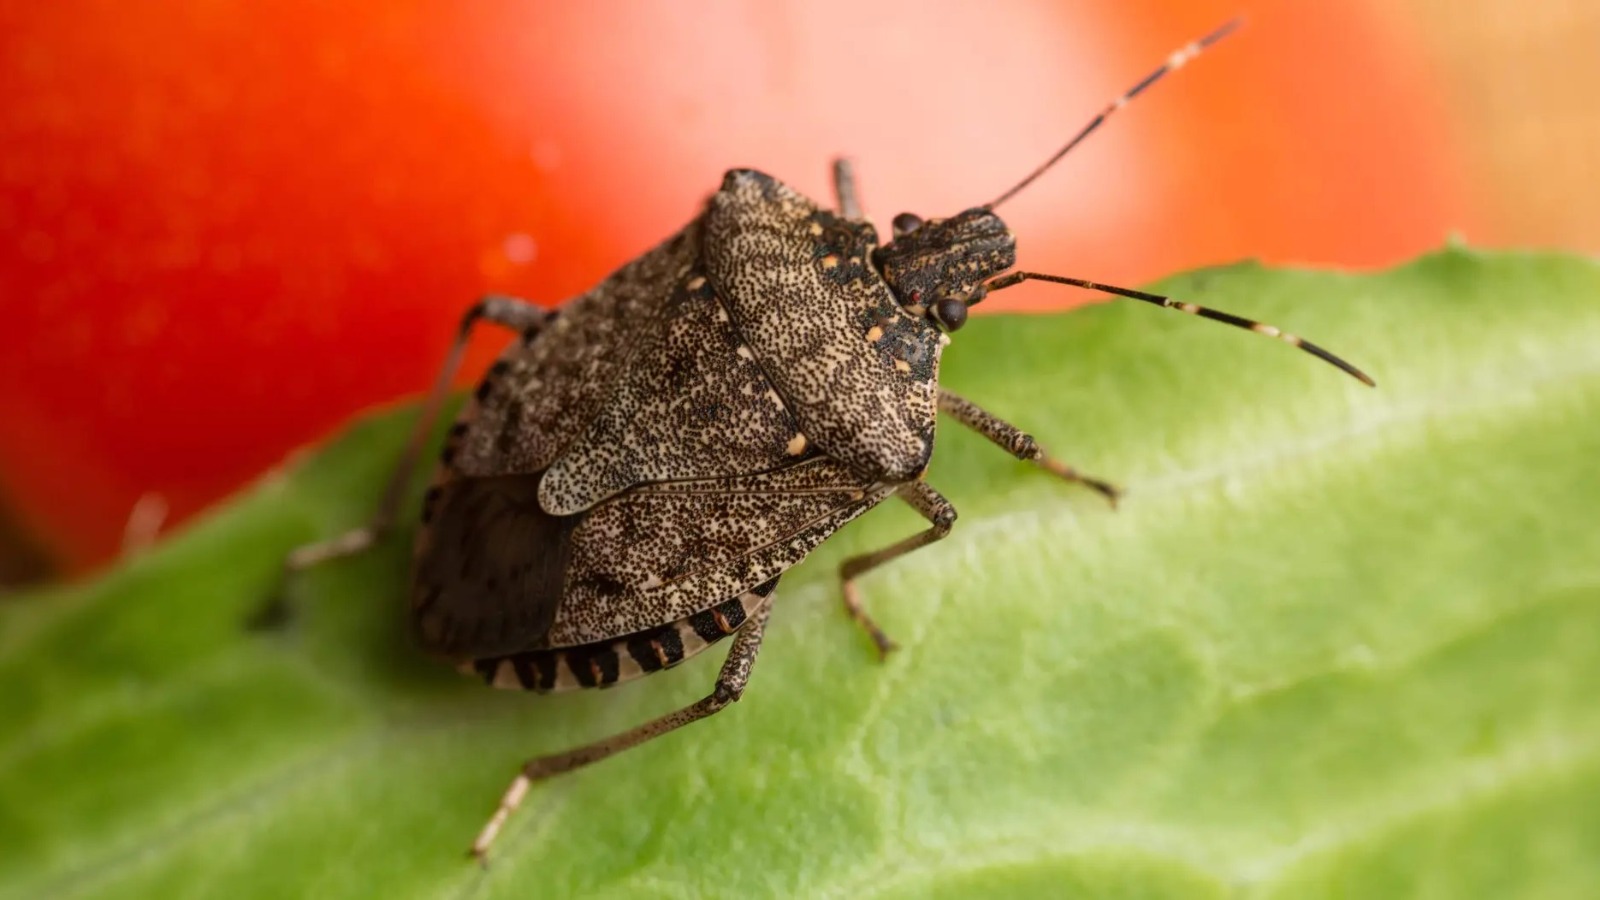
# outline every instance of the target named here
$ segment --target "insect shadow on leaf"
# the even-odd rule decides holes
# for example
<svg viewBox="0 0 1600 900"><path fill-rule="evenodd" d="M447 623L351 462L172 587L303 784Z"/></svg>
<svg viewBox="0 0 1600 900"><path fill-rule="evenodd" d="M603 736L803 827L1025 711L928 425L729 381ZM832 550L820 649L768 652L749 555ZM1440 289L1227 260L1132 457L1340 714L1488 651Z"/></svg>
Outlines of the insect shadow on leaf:
<svg viewBox="0 0 1600 900"><path fill-rule="evenodd" d="M611 737L526 762L469 851L480 861L535 782L600 760L721 710L743 696L781 576L837 529L889 497L899 497L928 521L928 528L887 547L845 560L840 569L844 607L885 656L896 646L865 610L856 582L863 574L948 535L958 517L954 506L922 478L933 452L935 416L941 411L1017 458L1096 491L1115 505L1117 489L1051 456L1029 434L937 384L940 355L973 306L995 291L1033 279L1099 291L1218 321L1285 341L1372 385L1364 373L1320 347L1268 325L1156 294L1055 275L1013 270L1016 239L994 210L1042 175L1129 101L1233 30L1233 22L1180 49L1107 107L1037 169L991 202L943 219L900 213L886 245L862 216L850 162L834 163L835 209L825 209L768 175L749 169L730 170L702 213L676 234L553 313L520 299L490 295L470 308L374 518L365 526L289 554L286 574L367 548L390 529L474 326L492 322L519 335L487 373L449 433L425 499L415 544L411 623L421 646L497 687L545 692L611 686L674 666L730 635L735 639L710 693L699 701Z"/></svg>

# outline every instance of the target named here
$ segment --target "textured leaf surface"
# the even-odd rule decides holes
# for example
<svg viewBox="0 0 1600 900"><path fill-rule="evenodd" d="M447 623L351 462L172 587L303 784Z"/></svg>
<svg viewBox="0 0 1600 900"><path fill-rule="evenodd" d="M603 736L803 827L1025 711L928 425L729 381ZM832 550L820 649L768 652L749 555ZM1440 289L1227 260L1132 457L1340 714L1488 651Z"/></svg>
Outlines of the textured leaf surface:
<svg viewBox="0 0 1600 900"><path fill-rule="evenodd" d="M1380 381L1374 392L1287 348L1229 329L1127 303L1045 318L981 317L955 338L945 383L1031 429L1067 460L1129 488L1119 512L944 425L931 479L963 512L950 540L865 579L868 602L905 649L884 666L838 609L832 571L845 554L887 542L919 526L904 509L873 512L786 579L747 697L724 715L535 791L483 873L460 855L522 757L597 737L696 698L710 687L721 653L616 691L549 698L487 690L411 653L403 637L404 540L296 581L297 621L277 634L243 629L290 546L355 524L369 511L410 416L372 417L175 540L99 582L0 604L0 896L121 896L842 896L1380 897L1600 897L1600 303L1600 268L1587 260L1453 251L1374 277L1271 271L1247 265L1195 273L1164 285L1184 297L1288 326L1352 357Z"/></svg>

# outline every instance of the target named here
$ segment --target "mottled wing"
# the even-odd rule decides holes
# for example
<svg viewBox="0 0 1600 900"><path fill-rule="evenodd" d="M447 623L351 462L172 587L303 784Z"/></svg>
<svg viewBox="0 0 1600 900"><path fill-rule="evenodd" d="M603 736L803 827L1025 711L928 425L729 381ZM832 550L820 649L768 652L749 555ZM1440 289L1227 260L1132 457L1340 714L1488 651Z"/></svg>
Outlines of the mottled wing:
<svg viewBox="0 0 1600 900"><path fill-rule="evenodd" d="M869 477L894 481L912 478L925 467L932 451L938 359L946 338L921 316L907 315L869 261L878 239L870 224L838 218L769 176L749 170L734 170L711 201L704 239L704 259L712 280L757 359L798 420L802 432L824 452Z"/></svg>
<svg viewBox="0 0 1600 900"><path fill-rule="evenodd" d="M774 472L719 480L650 485L613 498L588 511L575 529L561 612L547 639L551 647L579 645L648 629L683 618L771 579L798 562L837 529L890 494L891 486L865 486L849 469L825 457L815 457Z"/></svg>
<svg viewBox="0 0 1600 900"><path fill-rule="evenodd" d="M580 519L551 515L538 504L539 482L550 465L591 426L641 350L647 351L676 285L684 283L700 251L702 222L698 219L672 238L626 265L589 292L566 304L549 324L508 347L462 413L450 437L416 538L412 620L419 640L429 650L452 657L514 652L541 645L558 614L574 527Z"/></svg>
<svg viewBox="0 0 1600 900"><path fill-rule="evenodd" d="M430 491L424 512L424 526L418 534L411 617L418 640L428 650L452 658L510 653L542 645L559 611L572 549L571 535L582 517L554 517L543 511L537 500L539 478L537 473L454 479Z"/></svg>
<svg viewBox="0 0 1600 900"><path fill-rule="evenodd" d="M719 479L772 470L798 459L807 449L795 420L746 346L724 301L699 269L691 269L680 282L661 286L668 296L656 327L635 337L641 346L596 417L553 463L543 479L539 498L547 510L560 516L579 512L633 486L670 481Z"/></svg>
<svg viewBox="0 0 1600 900"><path fill-rule="evenodd" d="M555 319L529 340L510 346L485 379L476 398L464 412L450 452L452 472L466 477L539 472L548 468L595 420L636 357L649 350L675 286L685 281L700 251L702 226L698 218L677 235L619 269L594 289L564 305Z"/></svg>

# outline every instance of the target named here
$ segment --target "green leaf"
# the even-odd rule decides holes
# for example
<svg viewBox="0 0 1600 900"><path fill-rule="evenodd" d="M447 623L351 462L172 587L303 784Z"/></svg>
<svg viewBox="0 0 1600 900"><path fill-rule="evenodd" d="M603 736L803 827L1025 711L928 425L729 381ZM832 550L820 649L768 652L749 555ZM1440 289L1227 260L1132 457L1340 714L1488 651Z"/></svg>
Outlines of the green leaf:
<svg viewBox="0 0 1600 900"><path fill-rule="evenodd" d="M1430 897L1600 897L1600 266L1583 259L1449 250L1389 273L1364 276L1227 267L1175 278L1162 287L1182 297L1295 329L1348 356L1378 378L1376 391L1262 337L1125 302L1052 317L984 317L959 334L946 355L945 384L1032 430L1064 459L1129 489L1119 512L945 424L931 478L963 513L950 539L866 577L863 595L903 651L882 666L840 608L833 574L842 558L920 528L909 511L887 507L852 525L786 579L745 701L715 718L534 790L482 872L461 855L522 759L604 735L698 698L710 688L722 652L614 691L547 697L489 690L409 651L404 635L406 540L311 573L292 584L299 615L288 629L263 634L242 624L271 589L286 549L359 523L371 508L410 421L408 411L371 417L167 544L95 583L15 599L0 608L0 894L13 897L811 896Z"/></svg>

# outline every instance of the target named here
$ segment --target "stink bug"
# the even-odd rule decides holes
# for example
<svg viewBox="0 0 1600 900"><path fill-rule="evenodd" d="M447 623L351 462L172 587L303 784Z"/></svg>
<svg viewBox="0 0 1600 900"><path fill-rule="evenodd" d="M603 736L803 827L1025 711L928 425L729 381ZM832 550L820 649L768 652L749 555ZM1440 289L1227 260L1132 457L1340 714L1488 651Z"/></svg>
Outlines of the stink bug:
<svg viewBox="0 0 1600 900"><path fill-rule="evenodd" d="M764 173L731 170L702 213L672 237L553 313L512 297L488 297L471 308L375 520L365 528L291 554L289 570L364 548L388 528L473 326L482 319L520 334L485 376L447 438L416 538L412 622L420 644L498 687L546 692L613 685L673 666L729 635L736 636L712 692L698 702L610 738L527 762L471 848L480 859L535 781L587 765L716 712L742 696L760 645L778 579L838 528L893 495L908 503L931 523L924 531L841 565L843 604L884 655L895 646L864 610L854 583L861 574L946 536L956 518L956 509L922 478L934 449L935 417L940 410L1015 456L1116 500L1115 489L1052 458L1027 433L938 385L939 356L972 307L990 293L1033 279L1089 288L1232 324L1291 343L1371 385L1368 376L1324 350L1270 326L1162 296L1075 279L1014 270L1015 239L994 209L1042 174L1127 102L1233 29L1231 23L1179 51L1106 108L1045 163L994 201L942 220L897 215L891 242L882 245L858 207L849 163L835 163L836 209L826 210Z"/></svg>

